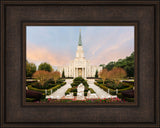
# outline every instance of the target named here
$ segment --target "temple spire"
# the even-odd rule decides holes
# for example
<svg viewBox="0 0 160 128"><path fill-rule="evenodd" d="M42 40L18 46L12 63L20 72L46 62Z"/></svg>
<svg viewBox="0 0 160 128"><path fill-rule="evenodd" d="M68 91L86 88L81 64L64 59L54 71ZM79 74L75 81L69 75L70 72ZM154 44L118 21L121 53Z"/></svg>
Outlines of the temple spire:
<svg viewBox="0 0 160 128"><path fill-rule="evenodd" d="M79 40L78 45L81 46L82 46L81 34L81 30L80 28L79 36Z"/></svg>

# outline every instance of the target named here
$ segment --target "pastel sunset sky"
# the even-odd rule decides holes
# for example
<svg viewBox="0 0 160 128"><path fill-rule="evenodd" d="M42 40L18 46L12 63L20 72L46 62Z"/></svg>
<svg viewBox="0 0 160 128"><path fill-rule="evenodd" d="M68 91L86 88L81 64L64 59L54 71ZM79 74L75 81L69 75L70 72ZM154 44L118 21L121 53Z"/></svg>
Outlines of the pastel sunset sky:
<svg viewBox="0 0 160 128"><path fill-rule="evenodd" d="M93 65L106 64L110 62L111 61L117 61L118 59L122 59L131 54L134 50L134 26L27 26L27 42L26 47L27 52L26 57L27 55L27 60L34 63L38 66L41 62L46 62L50 64L55 68L56 66L60 66L69 64L75 57L79 38L79 30L81 29L82 40L82 44L84 52L85 58Z"/></svg>

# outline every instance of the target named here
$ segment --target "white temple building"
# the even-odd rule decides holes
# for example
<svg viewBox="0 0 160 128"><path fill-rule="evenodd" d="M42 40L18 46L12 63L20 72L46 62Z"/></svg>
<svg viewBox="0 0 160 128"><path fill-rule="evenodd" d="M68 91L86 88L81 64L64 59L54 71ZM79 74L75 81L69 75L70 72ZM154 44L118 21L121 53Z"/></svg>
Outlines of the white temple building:
<svg viewBox="0 0 160 128"><path fill-rule="evenodd" d="M95 77L96 71L97 70L98 72L103 69L102 68L101 66L96 66L90 65L90 64L85 58L83 49L82 44L81 36L81 32L80 30L79 36L79 40L77 48L76 55L75 59L72 61L71 62L69 65L65 66L61 66L57 67L57 69L62 75L63 69L64 71L65 77L73 77L73 78L81 76L82 77L86 79L86 78L91 77Z"/></svg>

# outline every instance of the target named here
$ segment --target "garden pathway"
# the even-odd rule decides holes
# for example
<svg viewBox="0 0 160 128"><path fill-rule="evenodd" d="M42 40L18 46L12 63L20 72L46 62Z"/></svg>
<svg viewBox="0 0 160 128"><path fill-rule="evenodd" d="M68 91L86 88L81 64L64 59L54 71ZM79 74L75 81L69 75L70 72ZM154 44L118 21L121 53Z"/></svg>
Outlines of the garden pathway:
<svg viewBox="0 0 160 128"><path fill-rule="evenodd" d="M54 92L50 95L46 96L46 98L56 99L60 99L65 96L65 93L68 88L71 88L71 83L74 81L70 79L66 79L65 83L66 81L66 84Z"/></svg>
<svg viewBox="0 0 160 128"><path fill-rule="evenodd" d="M87 81L89 85L89 88L92 88L95 92L97 94L93 94L95 95L94 98L102 99L107 98L114 98L118 97L116 96L117 95L113 96L106 92L102 89L93 83L95 82L95 81L91 79L87 80ZM74 81L71 79L66 79L66 85L63 86L56 91L51 94L52 95L46 96L46 98L57 99L61 99L65 98L65 93L68 88L71 88L71 83ZM67 99L71 99L69 98L73 99L70 97L74 97L72 96L71 96Z"/></svg>
<svg viewBox="0 0 160 128"><path fill-rule="evenodd" d="M91 88L95 91L97 96L101 99L108 98L116 98L117 96L116 95L114 96L111 95L96 85L93 83L96 81L92 80L89 80L87 81L89 85L89 88Z"/></svg>

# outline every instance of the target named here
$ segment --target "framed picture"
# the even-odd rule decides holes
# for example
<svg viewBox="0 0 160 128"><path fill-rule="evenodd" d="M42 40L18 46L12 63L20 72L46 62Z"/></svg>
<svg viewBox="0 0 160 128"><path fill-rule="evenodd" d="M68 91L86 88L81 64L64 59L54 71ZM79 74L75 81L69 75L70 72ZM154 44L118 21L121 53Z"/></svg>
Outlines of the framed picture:
<svg viewBox="0 0 160 128"><path fill-rule="evenodd" d="M137 58L134 52L137 54L137 42L136 38L137 34L137 23L125 23L129 26L121 26L125 24L112 23L113 26L102 26L98 26L98 23L95 24L91 23L77 23L74 25L90 25L88 26L61 26L61 23L56 23L56 26L49 26L43 23L23 23L24 49L26 49L26 56L24 62L26 61L26 68L25 73L27 77L23 80L27 83L24 87L23 93L26 93L26 97L24 97L24 105L58 105L67 103L67 105L73 105L77 104L82 105L117 105L137 105L137 81L134 73L137 74ZM112 25L108 23L103 23L103 25ZM69 23L63 23L65 25L72 25ZM38 26L42 24L48 26ZM76 42L76 36L78 40ZM55 25L53 22L52 25ZM90 26L95 25L97 26ZM49 43L42 43L47 42Z"/></svg>
<svg viewBox="0 0 160 128"><path fill-rule="evenodd" d="M89 1L32 1L28 0L24 1L1 1L1 8L1 128L10 127L74 127L159 127L159 47L159 2L150 0L146 1Z"/></svg>

